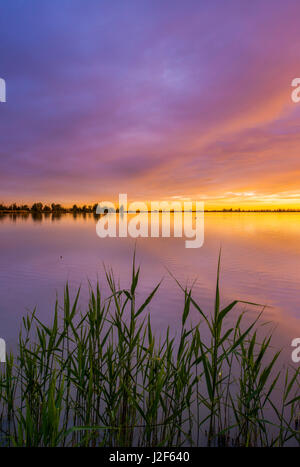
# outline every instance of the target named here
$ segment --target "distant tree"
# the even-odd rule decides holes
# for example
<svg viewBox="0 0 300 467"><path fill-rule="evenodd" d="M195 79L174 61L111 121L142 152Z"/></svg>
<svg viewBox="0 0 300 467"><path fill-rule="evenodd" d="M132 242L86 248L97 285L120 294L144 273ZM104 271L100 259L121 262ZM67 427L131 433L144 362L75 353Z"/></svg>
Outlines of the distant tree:
<svg viewBox="0 0 300 467"><path fill-rule="evenodd" d="M35 212L42 212L43 208L43 204L40 202L38 203L34 203L31 208L32 211Z"/></svg>
<svg viewBox="0 0 300 467"><path fill-rule="evenodd" d="M10 205L8 209L11 211L17 211L18 209L18 205L17 207L16 203L14 203Z"/></svg>
<svg viewBox="0 0 300 467"><path fill-rule="evenodd" d="M45 205L43 209L44 212L51 212L51 208L47 205Z"/></svg>
<svg viewBox="0 0 300 467"><path fill-rule="evenodd" d="M62 211L63 209L61 205L62 204L58 204L52 203L51 206L52 211Z"/></svg>

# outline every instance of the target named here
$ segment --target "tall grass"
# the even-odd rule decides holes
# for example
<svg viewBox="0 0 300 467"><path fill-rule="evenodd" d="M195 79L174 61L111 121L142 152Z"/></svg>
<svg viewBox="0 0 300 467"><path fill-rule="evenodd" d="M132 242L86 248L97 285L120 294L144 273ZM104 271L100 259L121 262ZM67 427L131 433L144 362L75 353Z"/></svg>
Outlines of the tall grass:
<svg viewBox="0 0 300 467"><path fill-rule="evenodd" d="M260 341L257 333L261 311L251 324L245 325L243 312L236 317L233 326L226 325L228 315L241 303L245 306L258 306L253 303L234 301L224 308L220 307L220 260L218 266L214 306L212 313L204 312L192 296L192 290L182 287L183 305L181 328L176 338L167 328L158 337L153 331L147 307L159 289L159 283L142 304L137 304L136 294L140 271L133 259L131 285L127 290L117 286L112 270L104 270L110 293L103 299L98 283L94 289L90 283L89 301L84 312L80 312L78 304L80 289L71 301L68 283L65 288L63 308L56 302L51 326L42 323L35 310L23 319L17 354L8 356L0 374L0 417L1 443L6 446L167 446L196 445L221 446L281 446L300 443L299 420L299 369L289 368L284 375L275 370L279 352L272 353L270 335ZM200 318L196 325L188 324L191 309L195 309Z"/></svg>

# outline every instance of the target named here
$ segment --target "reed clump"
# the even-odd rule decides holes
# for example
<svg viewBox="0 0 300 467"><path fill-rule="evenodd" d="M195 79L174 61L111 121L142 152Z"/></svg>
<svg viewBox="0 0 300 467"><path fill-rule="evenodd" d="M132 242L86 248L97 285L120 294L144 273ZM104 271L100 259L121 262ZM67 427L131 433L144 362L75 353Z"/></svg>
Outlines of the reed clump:
<svg viewBox="0 0 300 467"><path fill-rule="evenodd" d="M159 283L142 304L137 305L136 295L140 270L133 259L131 285L127 290L118 287L111 270L104 270L110 293L103 299L98 283L94 288L90 285L89 301L84 312L80 311L78 305L80 290L71 302L68 283L65 288L63 307L56 302L51 326L41 323L36 311L24 317L16 355L7 355L7 362L2 366L0 376L0 443L5 446L200 446L281 446L300 443L299 419L299 369L288 368L284 374L276 369L279 352L272 353L270 335L260 341L257 332L261 311L251 325L244 325L244 312L240 313L232 326L226 325L228 315L241 303L247 306L258 306L252 303L235 301L221 309L219 288L220 266L219 260L213 313L205 313L192 296L192 290L182 287L183 305L181 328L177 336L172 335L169 328L158 337L153 331L147 307L159 289ZM200 315L196 325L188 324L192 307Z"/></svg>

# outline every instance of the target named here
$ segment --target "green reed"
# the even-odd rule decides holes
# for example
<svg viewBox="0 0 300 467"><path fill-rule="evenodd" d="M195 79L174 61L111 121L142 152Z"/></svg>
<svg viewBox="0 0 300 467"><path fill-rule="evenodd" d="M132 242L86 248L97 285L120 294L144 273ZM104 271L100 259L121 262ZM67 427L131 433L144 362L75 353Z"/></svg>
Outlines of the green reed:
<svg viewBox="0 0 300 467"><path fill-rule="evenodd" d="M226 319L239 304L258 307L255 303L233 301L224 308L220 307L220 258L218 266L214 305L212 312L205 313L193 298L191 289L184 288L177 282L183 293L183 307L181 329L177 335L172 335L169 328L157 336L153 331L147 307L159 289L159 283L142 304L137 304L137 292L140 270L133 258L131 286L124 290L116 283L112 270L104 270L109 290L108 297L102 297L99 284L94 287L89 283L89 301L83 313L79 308L80 289L72 302L68 284L65 288L63 307L56 302L52 324L48 326L39 320L36 310L24 317L16 355L7 355L7 362L0 373L0 441L4 446L171 446L194 445L223 446L279 446L300 444L299 417L299 368L288 368L284 374L275 367L280 352L272 352L270 336L258 339L262 309L252 323L245 325L244 312L239 313L229 326ZM191 309L196 310L200 320L195 324L187 324Z"/></svg>

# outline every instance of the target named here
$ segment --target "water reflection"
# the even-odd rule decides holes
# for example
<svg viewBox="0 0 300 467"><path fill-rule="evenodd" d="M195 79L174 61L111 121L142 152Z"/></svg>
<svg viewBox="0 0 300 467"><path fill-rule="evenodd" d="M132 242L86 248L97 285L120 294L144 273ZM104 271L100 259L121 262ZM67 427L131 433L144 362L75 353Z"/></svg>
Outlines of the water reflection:
<svg viewBox="0 0 300 467"><path fill-rule="evenodd" d="M272 329L276 327L275 336L276 345L285 348L288 356L291 340L300 335L299 316L300 264L300 213L265 214L205 213L205 238L203 247L195 250L185 249L185 238L110 238L100 239L96 234L96 226L99 216L91 213L80 213L64 214L56 213L9 213L0 215L0 304L1 334L8 340L16 341L21 317L26 310L38 305L38 312L45 318L51 314L57 293L62 294L64 283L68 280L72 290L82 284L82 306L84 306L87 290L87 277L94 282L99 276L104 293L105 289L102 272L103 263L112 266L124 287L128 285L133 251L136 243L138 259L141 264L141 284L139 293L141 298L150 293L154 285L163 277L162 288L150 307L154 328L160 330L170 325L176 330L180 322L183 298L176 284L166 270L170 270L183 285L194 285L193 292L203 309L210 311L213 306L213 299L216 276L216 267L219 250L222 245L222 304L234 299L242 299L269 305L264 314L265 321L270 321ZM190 317L196 321L199 317L195 311ZM251 316L255 316L256 310L248 310Z"/></svg>

